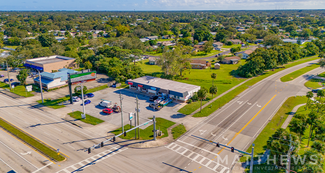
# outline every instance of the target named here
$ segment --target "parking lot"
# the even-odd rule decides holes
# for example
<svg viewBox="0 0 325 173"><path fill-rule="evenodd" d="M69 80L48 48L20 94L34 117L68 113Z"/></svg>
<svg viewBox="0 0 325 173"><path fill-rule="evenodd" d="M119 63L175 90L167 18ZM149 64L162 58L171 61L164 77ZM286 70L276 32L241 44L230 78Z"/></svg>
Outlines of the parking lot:
<svg viewBox="0 0 325 173"><path fill-rule="evenodd" d="M140 111L140 123L144 123L144 122L148 121L148 118L152 118L154 116L164 118L176 122L180 121L185 115L178 113L177 111L182 104L175 101L169 104L158 111L154 111L153 109L149 107L150 102L149 97L132 92L127 89L120 89L108 88L94 93L96 95L92 98L88 98L92 102L85 106L86 113L90 115L104 120L108 123L112 124L119 127L121 126L121 113L113 113L109 115L101 112L105 108L98 105L101 101L101 99L112 101L113 106L116 102L119 107L120 105L120 97L120 92L123 100L122 104L124 104L122 108L123 112L124 125L130 123L128 118L130 112L135 113L136 103L136 96L138 96L139 107ZM82 101L73 103L73 105L66 105L68 109L75 111L82 111ZM132 121L133 126L135 121Z"/></svg>

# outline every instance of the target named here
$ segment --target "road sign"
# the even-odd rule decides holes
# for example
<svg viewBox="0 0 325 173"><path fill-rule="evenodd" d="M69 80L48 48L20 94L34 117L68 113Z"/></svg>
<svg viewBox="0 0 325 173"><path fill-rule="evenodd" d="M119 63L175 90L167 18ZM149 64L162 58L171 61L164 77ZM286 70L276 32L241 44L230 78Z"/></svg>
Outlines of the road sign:
<svg viewBox="0 0 325 173"><path fill-rule="evenodd" d="M83 119L87 118L85 116L85 114L81 113L82 119Z"/></svg>
<svg viewBox="0 0 325 173"><path fill-rule="evenodd" d="M149 124L148 123L148 122L144 124L145 125Z"/></svg>
<svg viewBox="0 0 325 173"><path fill-rule="evenodd" d="M73 83L77 82L90 80L92 79L96 79L96 71L94 71L90 72L80 73L80 72L73 74L70 75L71 81Z"/></svg>
<svg viewBox="0 0 325 173"><path fill-rule="evenodd" d="M26 90L27 92L31 92L32 90L32 85L28 85L27 87L26 85Z"/></svg>
<svg viewBox="0 0 325 173"><path fill-rule="evenodd" d="M131 121L133 118L133 113L131 113L133 112L129 113L129 120Z"/></svg>
<svg viewBox="0 0 325 173"><path fill-rule="evenodd" d="M139 107L138 112L140 112L140 108ZM137 108L135 108L135 111L137 111Z"/></svg>

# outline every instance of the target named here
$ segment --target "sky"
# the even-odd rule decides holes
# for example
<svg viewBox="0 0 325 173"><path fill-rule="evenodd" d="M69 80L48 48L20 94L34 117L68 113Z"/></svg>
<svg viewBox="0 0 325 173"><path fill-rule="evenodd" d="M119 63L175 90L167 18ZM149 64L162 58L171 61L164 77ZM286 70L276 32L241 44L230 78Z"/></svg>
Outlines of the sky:
<svg viewBox="0 0 325 173"><path fill-rule="evenodd" d="M84 11L160 11L183 10L271 10L294 9L325 9L325 0L0 0L0 11L9 11L13 10L17 11L38 11L61 10L73 11L77 10Z"/></svg>

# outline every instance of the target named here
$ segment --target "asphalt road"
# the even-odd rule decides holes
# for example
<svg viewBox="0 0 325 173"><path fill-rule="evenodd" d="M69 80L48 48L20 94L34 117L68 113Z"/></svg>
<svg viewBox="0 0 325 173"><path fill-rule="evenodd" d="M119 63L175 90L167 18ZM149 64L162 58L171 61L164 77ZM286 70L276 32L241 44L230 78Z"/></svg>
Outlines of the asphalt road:
<svg viewBox="0 0 325 173"><path fill-rule="evenodd" d="M0 166L5 165L6 169L13 169L19 172L92 172L148 172L152 173L157 172L230 172L234 165L234 160L241 154L237 153L232 153L227 149L218 148L195 137L197 136L232 146L238 149L246 150L251 144L269 120L275 114L277 110L288 97L298 94L303 94L308 90L300 84L304 78L298 78L292 82L284 83L280 82L278 78L306 66L311 63L305 63L294 67L286 69L271 76L252 86L223 107L215 112L175 142L162 147L147 149L141 149L129 148L119 144L108 143L102 148L93 150L91 154L87 154L84 150L89 147L97 144L107 138L106 132L95 127L85 128L79 128L70 124L54 114L30 107L30 105L0 94L0 113L1 117L14 124L23 130L40 139L49 145L60 150L63 154L68 156L66 161L57 163L50 162L42 155L37 153L28 147L2 131L0 133ZM321 73L322 69L316 69L317 73Z"/></svg>

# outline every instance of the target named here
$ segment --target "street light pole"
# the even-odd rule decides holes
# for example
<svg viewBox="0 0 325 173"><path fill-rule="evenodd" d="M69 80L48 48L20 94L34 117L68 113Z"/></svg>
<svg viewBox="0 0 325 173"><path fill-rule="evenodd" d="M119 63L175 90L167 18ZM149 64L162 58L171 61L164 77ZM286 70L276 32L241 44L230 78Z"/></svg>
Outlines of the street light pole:
<svg viewBox="0 0 325 173"><path fill-rule="evenodd" d="M44 103L43 96L42 85L40 72L38 69L39 81L41 93L41 95L42 103Z"/></svg>
<svg viewBox="0 0 325 173"><path fill-rule="evenodd" d="M252 149L251 156L250 169L250 173L253 173L253 169L254 159L254 150L255 144L252 144Z"/></svg>
<svg viewBox="0 0 325 173"><path fill-rule="evenodd" d="M82 83L84 82L79 83L81 84L81 88L82 100L83 110L82 119L85 119L86 118L85 114L85 110L84 99L83 91L83 87Z"/></svg>
<svg viewBox="0 0 325 173"><path fill-rule="evenodd" d="M10 78L8 64L7 60L6 62L6 65L8 77L9 87L10 85L10 91L12 88Z"/></svg>
<svg viewBox="0 0 325 173"><path fill-rule="evenodd" d="M120 92L120 103L121 107L120 105L121 117L121 123L122 129L122 133L124 133L124 128L123 121L123 117L122 104L122 97Z"/></svg>

